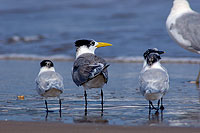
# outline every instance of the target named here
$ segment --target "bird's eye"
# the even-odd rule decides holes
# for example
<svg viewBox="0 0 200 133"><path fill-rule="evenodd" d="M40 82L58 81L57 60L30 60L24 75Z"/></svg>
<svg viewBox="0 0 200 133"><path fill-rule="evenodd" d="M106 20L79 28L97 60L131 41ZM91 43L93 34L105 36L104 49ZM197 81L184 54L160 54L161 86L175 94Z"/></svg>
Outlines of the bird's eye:
<svg viewBox="0 0 200 133"><path fill-rule="evenodd" d="M51 65L50 62L46 62L46 66L50 66Z"/></svg>
<svg viewBox="0 0 200 133"><path fill-rule="evenodd" d="M93 42L92 40L91 45L94 46L95 44L94 40Z"/></svg>

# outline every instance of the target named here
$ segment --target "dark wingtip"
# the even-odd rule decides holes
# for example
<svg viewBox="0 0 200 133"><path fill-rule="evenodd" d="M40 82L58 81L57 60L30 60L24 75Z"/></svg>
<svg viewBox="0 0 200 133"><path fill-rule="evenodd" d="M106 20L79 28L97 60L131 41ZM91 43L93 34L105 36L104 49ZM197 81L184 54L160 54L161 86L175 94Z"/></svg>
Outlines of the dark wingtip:
<svg viewBox="0 0 200 133"><path fill-rule="evenodd" d="M104 70L110 66L110 64L106 64L103 69Z"/></svg>

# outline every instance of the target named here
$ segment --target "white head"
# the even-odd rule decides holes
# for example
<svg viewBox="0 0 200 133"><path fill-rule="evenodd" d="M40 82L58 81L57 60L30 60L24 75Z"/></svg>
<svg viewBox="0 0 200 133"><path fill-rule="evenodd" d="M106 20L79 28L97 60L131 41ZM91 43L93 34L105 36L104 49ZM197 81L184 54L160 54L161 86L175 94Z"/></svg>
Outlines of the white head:
<svg viewBox="0 0 200 133"><path fill-rule="evenodd" d="M96 49L96 48L108 46L112 46L112 44L101 42L97 42L93 40L89 40L83 39L82 40L78 40L75 42L76 50L76 58L77 58L82 54L86 53L90 53L94 54L94 53Z"/></svg>
<svg viewBox="0 0 200 133"><path fill-rule="evenodd" d="M185 12L192 11L192 10L188 1L186 0L174 0L173 4L172 11L174 11L178 13L179 12Z"/></svg>
<svg viewBox="0 0 200 133"><path fill-rule="evenodd" d="M40 71L38 75L39 75L43 72L50 71L54 71L55 73L54 65L52 61L48 60L44 60L40 63L41 69L40 67Z"/></svg>
<svg viewBox="0 0 200 133"><path fill-rule="evenodd" d="M176 23L176 19L182 16L183 14L188 13L192 13L196 12L191 9L189 4L187 0L174 0L173 5L171 9L170 13L167 19L166 24L167 29L171 36L171 32L173 31L170 31L171 27L171 25Z"/></svg>

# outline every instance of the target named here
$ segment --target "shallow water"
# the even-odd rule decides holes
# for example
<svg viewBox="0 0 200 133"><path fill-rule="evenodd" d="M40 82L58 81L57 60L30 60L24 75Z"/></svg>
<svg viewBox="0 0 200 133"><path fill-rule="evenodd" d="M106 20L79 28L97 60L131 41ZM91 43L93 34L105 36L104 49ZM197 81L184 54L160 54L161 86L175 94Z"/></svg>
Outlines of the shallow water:
<svg viewBox="0 0 200 133"><path fill-rule="evenodd" d="M9 54L13 53L22 54L49 55L55 55L60 54L70 56L74 56L75 51L74 44L75 40L83 38L89 38L101 41L112 43L113 47L102 48L97 50L97 54L107 57L136 56L142 56L142 55L146 49L156 47L167 52L165 56L170 57L199 57L199 55L187 51L180 47L172 41L167 32L165 26L165 22L170 11L173 0L103 0L99 1L87 0L61 0L57 1L53 0L0 0L0 54ZM189 0L193 9L200 12L200 4L199 0Z"/></svg>
<svg viewBox="0 0 200 133"><path fill-rule="evenodd" d="M194 64L163 64L168 70L170 78L170 87L169 91L164 98L164 103L165 109L162 113L156 114L153 110L149 116L148 103L139 92L138 87L138 76L142 66L142 63L110 63L109 72L109 82L104 88L104 112L101 111L100 96L100 90L97 89L87 90L88 98L88 105L87 116L85 116L83 91L82 87L78 87L72 82L71 73L72 62L54 62L57 72L61 73L64 79L65 90L62 96L62 116L60 119L58 100L54 99L48 101L50 110L55 111L46 114L44 100L39 97L35 89L35 78L39 70L39 61L26 61L0 60L0 71L1 75L0 80L0 120L32 121L46 121L51 122L74 123L96 123L114 125L136 126L140 125L161 126L179 126L200 127L200 89L193 84L189 84L188 81L195 79L200 65ZM22 95L26 98L23 100L18 100L17 96Z"/></svg>
<svg viewBox="0 0 200 133"><path fill-rule="evenodd" d="M172 0L103 0L99 1L87 0L61 0L57 1L53 0L0 0L0 60L0 75L0 120L35 121L41 121L71 123L97 123L115 125L152 125L187 126L200 127L200 89L193 84L189 84L188 81L196 78L199 67L197 64L176 64L173 62L190 63L200 63L199 55L187 51L177 45L168 35L165 26L165 22L172 6ZM75 53L74 41L81 38L89 38L101 41L112 43L112 47L103 48L96 50L97 54L110 60L109 75L109 82L104 88L104 112L101 111L100 96L100 90L96 89L88 90L88 107L87 116L85 116L83 91L82 87L78 87L72 82L71 75L72 62L64 62L67 60L73 60ZM140 94L138 88L138 76L142 66L141 62L143 58L141 56L146 49L156 47L167 52L162 60L171 64L164 64L168 70L170 78L170 90L164 98L164 103L165 109L162 113L156 114L153 110L149 116L148 103ZM58 100L54 99L48 101L50 110L55 111L46 114L45 109L44 100L36 93L34 80L39 70L39 60L43 58L49 58L53 55L53 59L64 60L61 62L55 62L56 70L63 75L64 79L65 90L62 96L62 117L60 118L58 108ZM200 12L200 4L199 0L190 0L191 5L195 10ZM7 60L4 59L35 59L31 61ZM21 95L25 96L24 101L16 98ZM138 62L136 63L119 63L121 62Z"/></svg>

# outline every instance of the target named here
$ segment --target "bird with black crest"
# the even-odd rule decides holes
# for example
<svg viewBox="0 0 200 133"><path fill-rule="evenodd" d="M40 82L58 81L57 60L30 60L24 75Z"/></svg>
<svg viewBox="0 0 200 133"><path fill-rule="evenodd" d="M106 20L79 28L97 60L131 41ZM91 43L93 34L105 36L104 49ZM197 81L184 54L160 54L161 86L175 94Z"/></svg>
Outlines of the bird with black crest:
<svg viewBox="0 0 200 133"><path fill-rule="evenodd" d="M60 105L59 109L60 115L61 117L61 103L60 94L64 93L63 92L64 87L63 80L62 76L59 73L55 72L55 70L53 62L49 60L43 60L40 64L41 67L38 75L35 81L36 81L36 89L39 95L45 98L45 102L47 114L48 114L49 110L48 108L47 99L51 97L55 97L59 99L59 105Z"/></svg>
<svg viewBox="0 0 200 133"><path fill-rule="evenodd" d="M108 73L107 69L109 65L104 59L96 55L95 56L95 52L96 48L108 46L112 46L111 44L102 42L97 42L93 40L81 39L83 40L78 40L75 42L76 50L76 59L75 59L72 71L72 78L74 82L77 86L83 86L84 90L85 104L85 112L87 115L87 95L86 91L89 89L94 88L100 88L101 90L101 96L102 112L103 110L103 87L108 81Z"/></svg>
<svg viewBox="0 0 200 133"><path fill-rule="evenodd" d="M165 95L169 88L169 77L167 71L160 63L160 59L162 58L159 56L165 52L161 51L160 51L156 48L152 49L149 49L143 54L144 58L144 62L143 67L140 73L139 78L139 85L141 94L145 97L145 99L149 101L149 111L151 111L151 109L154 109L158 111L159 109L164 110L163 101L163 96ZM152 101L156 101L154 100L158 100L158 107L154 107ZM161 101L161 105L160 107L160 103Z"/></svg>

